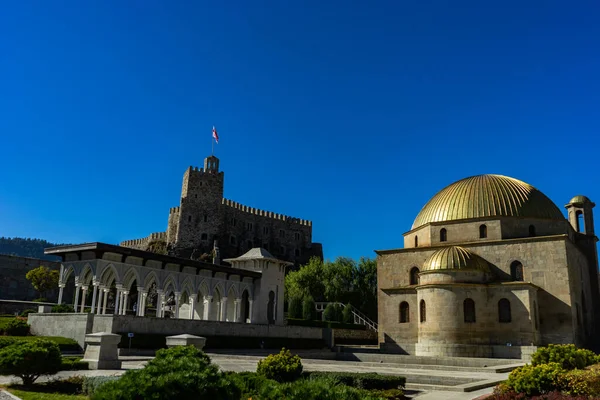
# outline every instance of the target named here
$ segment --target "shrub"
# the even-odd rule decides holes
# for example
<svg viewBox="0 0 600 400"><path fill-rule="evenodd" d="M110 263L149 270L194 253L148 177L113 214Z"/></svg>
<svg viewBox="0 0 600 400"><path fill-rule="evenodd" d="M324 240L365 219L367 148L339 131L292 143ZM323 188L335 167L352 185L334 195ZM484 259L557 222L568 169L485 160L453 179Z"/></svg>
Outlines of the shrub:
<svg viewBox="0 0 600 400"><path fill-rule="evenodd" d="M563 369L569 370L574 369L582 369L590 365L600 362L599 357L591 351L586 349L578 349L574 344L560 345L555 345L551 344L546 347L539 348L532 356L532 366L551 363L557 363L561 364Z"/></svg>
<svg viewBox="0 0 600 400"><path fill-rule="evenodd" d="M596 397L600 396L600 369L594 368L582 370L578 369L569 371L559 377L559 383L558 387L564 392L568 394L577 395L593 396Z"/></svg>
<svg viewBox="0 0 600 400"><path fill-rule="evenodd" d="M30 330L30 326L28 325L26 320L21 318L15 318L10 320L4 325L3 330L5 335L10 336L24 336L28 335Z"/></svg>
<svg viewBox="0 0 600 400"><path fill-rule="evenodd" d="M336 311L334 305L330 302L326 307L323 313L323 320L326 321L336 321Z"/></svg>
<svg viewBox="0 0 600 400"><path fill-rule="evenodd" d="M527 365L518 368L511 372L505 384L511 390L518 393L524 393L528 396L543 394L555 390L559 384L559 375L564 372L559 363L548 363L550 364L531 365Z"/></svg>
<svg viewBox="0 0 600 400"><path fill-rule="evenodd" d="M105 383L114 381L120 378L116 376L90 376L84 378L82 385L82 393L89 396L93 395L96 391L97 388Z"/></svg>
<svg viewBox="0 0 600 400"><path fill-rule="evenodd" d="M65 304L60 304L52 307L51 310L52 313L73 313L75 312L72 306Z"/></svg>
<svg viewBox="0 0 600 400"><path fill-rule="evenodd" d="M312 320L316 319L316 314L315 303L312 297L308 296L304 298L302 306L302 313L303 319L308 320Z"/></svg>
<svg viewBox="0 0 600 400"><path fill-rule="evenodd" d="M60 370L61 362L61 354L58 346L54 343L47 340L39 339L31 342L18 342L0 350L0 374L5 375L15 375L22 378L24 385L31 385L40 375L53 374Z"/></svg>
<svg viewBox="0 0 600 400"><path fill-rule="evenodd" d="M334 315L334 321L339 322L341 323L343 320L343 307L339 304L335 304L334 307L335 312Z"/></svg>
<svg viewBox="0 0 600 400"><path fill-rule="evenodd" d="M297 318L302 318L302 300L299 298L291 298L290 301L288 311L288 317L290 318L299 319Z"/></svg>
<svg viewBox="0 0 600 400"><path fill-rule="evenodd" d="M15 344L18 341L14 338L10 337L1 337L0 335L0 349L2 349L8 346Z"/></svg>
<svg viewBox="0 0 600 400"><path fill-rule="evenodd" d="M74 394L72 395L81 394L83 390L84 377L78 376L74 376L62 379L58 379L50 381L44 384L46 390L49 392L65 394Z"/></svg>
<svg viewBox="0 0 600 400"><path fill-rule="evenodd" d="M342 314L342 322L346 324L353 324L354 322L354 317L352 311L351 305L347 304L344 308Z"/></svg>
<svg viewBox="0 0 600 400"><path fill-rule="evenodd" d="M228 373L227 376L237 387L240 390L242 399L256 398L266 387L272 388L279 384L272 379L268 379L264 376L255 372L242 372L240 373Z"/></svg>
<svg viewBox="0 0 600 400"><path fill-rule="evenodd" d="M21 317L27 318L30 313L37 313L37 310L31 309L27 309L23 311L18 315Z"/></svg>
<svg viewBox="0 0 600 400"><path fill-rule="evenodd" d="M61 366L61 370L65 371L88 370L89 368L88 362L81 361L81 358L75 357L63 357L62 359Z"/></svg>
<svg viewBox="0 0 600 400"><path fill-rule="evenodd" d="M575 396L567 394L564 394L558 391L554 391L541 395L537 396L529 397L522 393L509 392L505 393L495 393L490 397L487 398L487 400L590 400L589 396Z"/></svg>
<svg viewBox="0 0 600 400"><path fill-rule="evenodd" d="M292 355L290 351L283 348L282 349L279 354L271 354L264 359L258 362L257 371L258 374L262 375L268 379L272 379L279 382L290 382L296 380L301 376L303 368L300 357L296 355Z"/></svg>
<svg viewBox="0 0 600 400"><path fill-rule="evenodd" d="M348 386L340 385L336 385L334 381L324 378L311 380L300 379L294 382L281 384L274 386L265 386L257 398L264 400L298 399L307 400L379 400L379 398L371 395L363 390L353 388Z"/></svg>
<svg viewBox="0 0 600 400"><path fill-rule="evenodd" d="M105 383L98 387L91 398L95 400L173 399L182 400L204 398L217 400L234 399L239 398L239 390L230 379L211 363L209 357L199 350L191 346L181 346L169 349L163 349L158 351L155 358L148 363L144 369L127 371L120 379Z"/></svg>
<svg viewBox="0 0 600 400"><path fill-rule="evenodd" d="M341 384L367 390L384 390L397 389L404 386L406 382L406 377L387 375L382 375L375 373L357 373L335 372L327 372L315 371L306 373L304 374L311 379L320 379L327 378Z"/></svg>

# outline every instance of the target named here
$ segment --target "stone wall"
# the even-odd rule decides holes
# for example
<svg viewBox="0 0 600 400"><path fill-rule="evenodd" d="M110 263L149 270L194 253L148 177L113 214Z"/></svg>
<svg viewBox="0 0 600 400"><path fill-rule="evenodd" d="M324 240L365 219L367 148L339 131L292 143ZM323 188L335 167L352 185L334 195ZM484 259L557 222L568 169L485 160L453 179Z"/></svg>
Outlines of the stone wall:
<svg viewBox="0 0 600 400"><path fill-rule="evenodd" d="M31 326L32 333L36 335L70 337L83 346L86 334L100 332L145 334L166 335L191 334L201 336L253 337L266 338L275 338L323 340L323 329L311 327L266 325L208 321L197 321L181 319L170 319L146 317L82 314L36 314L29 314L28 322Z"/></svg>
<svg viewBox="0 0 600 400"><path fill-rule="evenodd" d="M363 330L353 329L333 329L334 344L377 344L377 332L372 330L367 329Z"/></svg>
<svg viewBox="0 0 600 400"><path fill-rule="evenodd" d="M29 301L40 297L31 284L26 278L27 272L40 266L45 266L51 269L60 270L60 262L55 262L33 258L20 257L0 254L0 298L8 300L20 300ZM47 292L46 298L50 301L56 301L58 294L58 289Z"/></svg>

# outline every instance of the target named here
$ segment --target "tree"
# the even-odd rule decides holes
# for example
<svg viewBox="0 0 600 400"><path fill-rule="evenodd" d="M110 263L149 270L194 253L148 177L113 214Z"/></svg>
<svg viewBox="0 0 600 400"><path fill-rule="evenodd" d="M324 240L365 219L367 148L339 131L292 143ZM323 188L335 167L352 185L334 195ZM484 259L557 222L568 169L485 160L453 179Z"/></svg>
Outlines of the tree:
<svg viewBox="0 0 600 400"><path fill-rule="evenodd" d="M31 385L39 376L53 374L59 371L62 359L60 350L57 344L47 340L39 339L34 341L20 342L10 345L0 350L0 374L5 375L15 375L19 377L23 380L24 385Z"/></svg>
<svg viewBox="0 0 600 400"><path fill-rule="evenodd" d="M344 307L342 315L342 322L349 324L355 323L354 322L354 318L352 312L351 306L349 303Z"/></svg>
<svg viewBox="0 0 600 400"><path fill-rule="evenodd" d="M302 318L302 299L300 298L295 297L290 299L288 310L288 314L289 318L298 319Z"/></svg>
<svg viewBox="0 0 600 400"><path fill-rule="evenodd" d="M303 303L303 308L302 306L303 312L303 319L308 320L315 320L316 318L316 314L315 303L313 298L309 296L308 296L304 298Z"/></svg>
<svg viewBox="0 0 600 400"><path fill-rule="evenodd" d="M323 320L326 321L334 321L336 320L335 315L336 311L333 303L329 303L323 312Z"/></svg>
<svg viewBox="0 0 600 400"><path fill-rule="evenodd" d="M38 291L40 297L42 297L45 292L54 288L58 285L59 277L59 271L55 270L52 270L45 266L41 266L27 272L26 277L31 283L34 288Z"/></svg>

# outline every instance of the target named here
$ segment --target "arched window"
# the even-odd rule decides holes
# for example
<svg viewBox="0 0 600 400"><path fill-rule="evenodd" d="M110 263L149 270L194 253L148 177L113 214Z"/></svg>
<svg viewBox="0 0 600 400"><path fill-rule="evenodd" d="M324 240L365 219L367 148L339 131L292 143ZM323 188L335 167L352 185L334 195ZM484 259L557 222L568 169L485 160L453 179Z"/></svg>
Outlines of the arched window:
<svg viewBox="0 0 600 400"><path fill-rule="evenodd" d="M537 331L538 327L538 323L537 310L537 304L535 300L533 303L533 316L535 328Z"/></svg>
<svg viewBox="0 0 600 400"><path fill-rule="evenodd" d="M399 307L399 322L402 323L408 323L410 318L409 315L409 304L406 302L402 302Z"/></svg>
<svg viewBox="0 0 600 400"><path fill-rule="evenodd" d="M414 247L418 247L418 236L415 236L414 241Z"/></svg>
<svg viewBox="0 0 600 400"><path fill-rule="evenodd" d="M444 228L443 227L440 231L440 242L446 242L447 240L447 230Z"/></svg>
<svg viewBox="0 0 600 400"><path fill-rule="evenodd" d="M499 322L502 323L510 323L511 321L511 308L509 300L505 298L502 299L498 301L498 314Z"/></svg>
<svg viewBox="0 0 600 400"><path fill-rule="evenodd" d="M417 267L413 267L410 271L410 277L409 279L410 285L418 285L419 283L419 270Z"/></svg>
<svg viewBox="0 0 600 400"><path fill-rule="evenodd" d="M201 238L201 240L207 240L207 235L206 233L202 233Z"/></svg>
<svg viewBox="0 0 600 400"><path fill-rule="evenodd" d="M481 224L479 228L479 237L482 238L487 238L487 226L485 224Z"/></svg>
<svg viewBox="0 0 600 400"><path fill-rule="evenodd" d="M529 236L531 237L535 237L536 235L536 230L534 225L530 225L529 228Z"/></svg>
<svg viewBox="0 0 600 400"><path fill-rule="evenodd" d="M424 300L421 300L420 303L420 321L421 323L426 322L426 304Z"/></svg>
<svg viewBox="0 0 600 400"><path fill-rule="evenodd" d="M524 279L523 266L520 261L513 261L511 264L510 269L511 277L513 281L523 281Z"/></svg>
<svg viewBox="0 0 600 400"><path fill-rule="evenodd" d="M585 233L585 223L582 211L580 210L576 212L577 226L577 232L581 233Z"/></svg>
<svg viewBox="0 0 600 400"><path fill-rule="evenodd" d="M466 323L476 323L475 305L474 301L472 299L468 298L466 299L465 299L463 303L464 321Z"/></svg>

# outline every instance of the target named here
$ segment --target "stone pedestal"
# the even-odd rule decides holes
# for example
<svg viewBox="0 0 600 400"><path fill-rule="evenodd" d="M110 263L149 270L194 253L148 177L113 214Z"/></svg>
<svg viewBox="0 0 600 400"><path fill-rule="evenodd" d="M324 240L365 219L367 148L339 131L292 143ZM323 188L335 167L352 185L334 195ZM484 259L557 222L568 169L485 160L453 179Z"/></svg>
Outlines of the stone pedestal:
<svg viewBox="0 0 600 400"><path fill-rule="evenodd" d="M118 345L121 339L120 335L104 332L99 333L87 334L85 337L85 342L86 348L84 357L82 361L88 362L89 369L121 369L121 361L118 360Z"/></svg>
<svg viewBox="0 0 600 400"><path fill-rule="evenodd" d="M170 336L166 337L166 344L168 348L179 346L187 346L191 345L195 347L200 350L202 350L206 342L206 338L192 335L188 334L181 334L183 335Z"/></svg>
<svg viewBox="0 0 600 400"><path fill-rule="evenodd" d="M52 307L53 306L45 305L41 305L39 306L38 307L38 313L51 313Z"/></svg>

